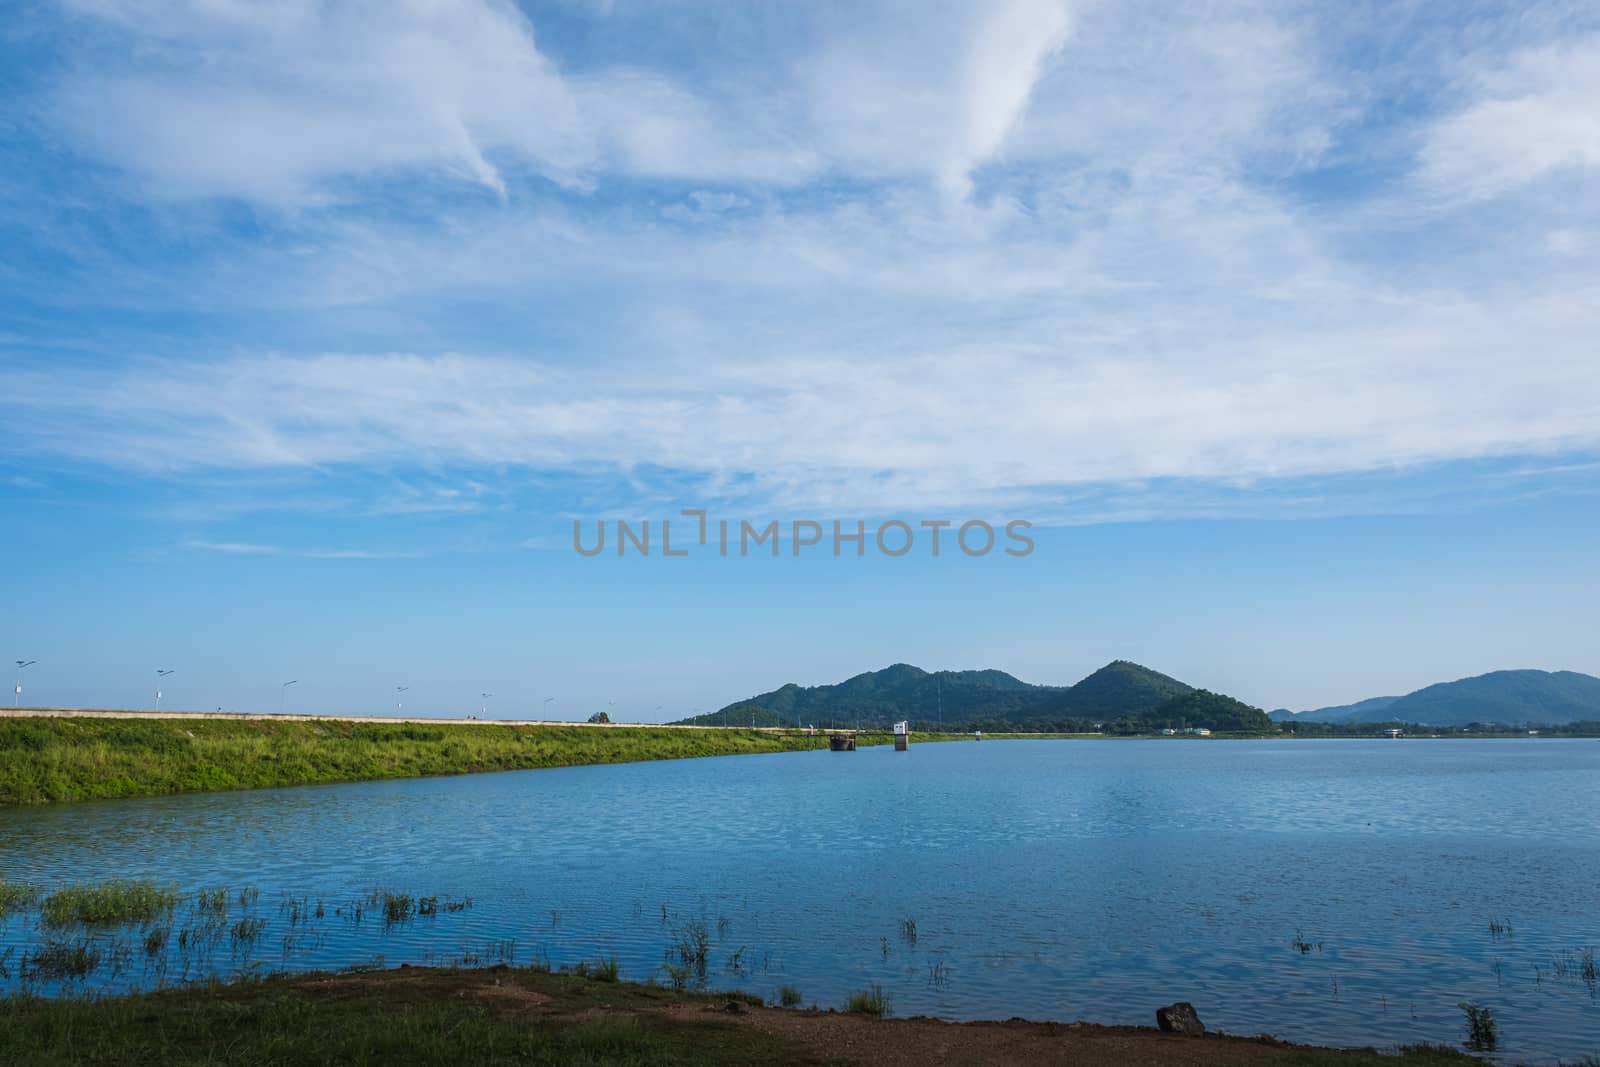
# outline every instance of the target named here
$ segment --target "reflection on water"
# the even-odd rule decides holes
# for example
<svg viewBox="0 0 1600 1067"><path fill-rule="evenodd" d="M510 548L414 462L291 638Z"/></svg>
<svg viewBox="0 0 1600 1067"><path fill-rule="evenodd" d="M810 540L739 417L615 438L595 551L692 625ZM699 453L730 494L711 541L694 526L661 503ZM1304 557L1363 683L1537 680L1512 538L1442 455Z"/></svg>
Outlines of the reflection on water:
<svg viewBox="0 0 1600 1067"><path fill-rule="evenodd" d="M72 805L0 813L0 876L48 885L114 876L155 878L191 893L205 886L259 887L261 931L244 953L223 933L215 953L222 971L503 958L560 965L615 957L625 978L664 980L687 931L705 930L707 982L775 996L783 985L826 1007L875 982L893 997L895 1012L962 1018L1021 1016L1150 1024L1157 1005L1187 998L1212 1028L1331 1043L1460 1042L1463 1000L1493 1007L1507 1058L1545 1061L1600 1053L1600 1018L1591 953L1600 947L1600 744L1592 741L994 742L728 758ZM472 902L471 908L393 923L351 921L333 912L377 891ZM14 950L0 986L18 983L17 956L41 942L33 919L15 915L0 928L0 952ZM157 981L132 930L128 966L87 980L137 985ZM285 900L323 901L322 918L290 924Z"/></svg>

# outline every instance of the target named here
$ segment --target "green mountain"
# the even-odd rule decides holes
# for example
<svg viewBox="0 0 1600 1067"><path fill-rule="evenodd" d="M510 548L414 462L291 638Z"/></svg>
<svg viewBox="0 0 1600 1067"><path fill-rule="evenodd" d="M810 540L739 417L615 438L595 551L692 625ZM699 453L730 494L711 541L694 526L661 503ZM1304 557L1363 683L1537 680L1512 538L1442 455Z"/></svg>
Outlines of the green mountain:
<svg viewBox="0 0 1600 1067"><path fill-rule="evenodd" d="M1336 723L1357 722L1377 722L1389 719L1386 709L1402 698L1397 696L1384 696L1364 700L1348 705L1332 706L1296 713L1283 708L1269 713L1273 721L1307 721Z"/></svg>
<svg viewBox="0 0 1600 1067"><path fill-rule="evenodd" d="M1101 668L1061 693L1060 697L1046 706L1043 717L1051 716L1102 719L1144 714L1161 706L1171 699L1195 692L1194 688L1178 680L1129 661L1117 660Z"/></svg>
<svg viewBox="0 0 1600 1067"><path fill-rule="evenodd" d="M1181 720L1181 725L1208 726L1214 730L1272 730L1263 712L1121 659L1098 670L1071 687L1032 685L998 670L927 672L906 663L864 673L837 684L806 687L793 684L731 704L715 713L682 720L683 725L854 725L882 727L903 718L925 729L938 725L1000 729L1007 723L1034 729L1068 730L1104 729L1114 732L1138 732ZM1159 723L1151 716L1165 714Z"/></svg>
<svg viewBox="0 0 1600 1067"><path fill-rule="evenodd" d="M1429 686L1401 698L1386 709L1386 718L1432 725L1464 725L1476 722L1515 724L1533 723L1555 725L1600 718L1600 678L1570 671L1506 670Z"/></svg>
<svg viewBox="0 0 1600 1067"><path fill-rule="evenodd" d="M1202 727L1219 732L1267 733L1276 730L1265 712L1228 696L1201 689L1173 697L1155 709L1138 716L1132 720L1147 729Z"/></svg>
<svg viewBox="0 0 1600 1067"><path fill-rule="evenodd" d="M1318 709L1286 716L1275 711L1275 720L1340 723L1399 722L1439 726L1462 726L1477 723L1565 725L1574 722L1600 719L1600 678L1570 671L1506 670L1432 685L1400 697L1379 697L1349 705Z"/></svg>
<svg viewBox="0 0 1600 1067"><path fill-rule="evenodd" d="M736 702L710 714L682 720L682 725L736 725L753 721L758 725L832 724L881 726L903 719L957 723L980 718L1010 718L1030 716L1049 696L1063 691L1055 687L1031 685L999 670L942 671L931 673L907 664L896 664L882 670L863 673L838 684L804 687L791 683L776 690Z"/></svg>

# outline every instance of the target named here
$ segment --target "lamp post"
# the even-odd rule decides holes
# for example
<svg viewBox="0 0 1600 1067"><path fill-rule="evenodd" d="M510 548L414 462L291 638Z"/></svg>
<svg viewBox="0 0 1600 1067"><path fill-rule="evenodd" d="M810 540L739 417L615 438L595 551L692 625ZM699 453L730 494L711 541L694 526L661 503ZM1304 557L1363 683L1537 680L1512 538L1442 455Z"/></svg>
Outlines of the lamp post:
<svg viewBox="0 0 1600 1067"><path fill-rule="evenodd" d="M397 685L395 688L397 694L396 701L396 708L397 712L403 708L403 704L400 695L408 690L410 686Z"/></svg>
<svg viewBox="0 0 1600 1067"><path fill-rule="evenodd" d="M297 684L297 680L283 682L280 689L280 716L284 713L287 688Z"/></svg>
<svg viewBox="0 0 1600 1067"><path fill-rule="evenodd" d="M156 710L159 710L162 697L161 682L164 678L175 672L175 669L156 669L158 684L155 696L155 700Z"/></svg>
<svg viewBox="0 0 1600 1067"><path fill-rule="evenodd" d="M16 665L17 678L14 691L14 707L20 707L20 693L22 692L21 677L21 672L27 667L35 664L38 661L32 660L25 661L20 659L15 661Z"/></svg>
<svg viewBox="0 0 1600 1067"><path fill-rule="evenodd" d="M541 714L546 721L550 721L549 716L549 705L556 699L552 696L544 699L541 708Z"/></svg>
<svg viewBox="0 0 1600 1067"><path fill-rule="evenodd" d="M481 709L481 715L486 718L487 708L487 700L491 698L494 695L486 692L479 694L482 702Z"/></svg>

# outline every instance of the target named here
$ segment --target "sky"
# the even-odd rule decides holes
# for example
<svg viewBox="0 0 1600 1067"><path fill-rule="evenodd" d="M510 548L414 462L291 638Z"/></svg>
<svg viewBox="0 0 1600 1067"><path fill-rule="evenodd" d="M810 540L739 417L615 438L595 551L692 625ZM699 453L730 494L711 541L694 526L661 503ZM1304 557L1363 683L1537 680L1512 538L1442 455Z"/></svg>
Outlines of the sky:
<svg viewBox="0 0 1600 1067"><path fill-rule="evenodd" d="M19 0L0 38L0 663L23 659L23 704L140 707L186 708L671 720L792 682L822 684L901 661L931 669L1002 668L1030 682L1068 684L1121 657L1271 709L1342 703L1505 667L1600 671L1600 229L1600 13L1591 2L1110 3L1091 0L800 3L456 0ZM679 545L699 521L781 528L780 552L661 554L661 522ZM867 529L866 551L791 548L794 522ZM616 556L616 521L653 525L653 553ZM994 551L968 555L949 541L969 521L1001 531ZM903 556L880 550L872 534L897 519L915 538ZM573 523L613 534L601 555L574 551ZM1032 551L1007 555L1006 522L1025 522Z"/></svg>

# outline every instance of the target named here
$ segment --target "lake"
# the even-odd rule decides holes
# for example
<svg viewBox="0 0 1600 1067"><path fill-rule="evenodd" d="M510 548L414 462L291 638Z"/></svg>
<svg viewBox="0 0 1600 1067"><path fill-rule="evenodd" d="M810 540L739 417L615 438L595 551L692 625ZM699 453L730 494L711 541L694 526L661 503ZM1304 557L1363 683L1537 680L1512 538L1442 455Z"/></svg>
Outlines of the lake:
<svg viewBox="0 0 1600 1067"><path fill-rule="evenodd" d="M1073 1020L1151 1025L1158 1005L1189 999L1210 1028L1328 1044L1460 1043L1465 1000L1493 1008L1504 1059L1542 1062L1600 1054L1594 953L1600 946L1600 743L1593 740L1415 740L1391 741L997 741L705 759L0 810L0 876L48 885L117 876L153 878L189 892L212 885L260 888L259 899L229 913L259 916L259 935L214 938L212 966L222 973L507 958L564 965L614 956L625 979L667 978L674 945L705 932L707 985L775 995L785 985L824 1008L878 983L899 1015ZM142 986L179 979L174 935L157 964L124 944L121 964L68 984L34 981L36 992ZM375 888L471 906L391 924L352 909ZM43 938L32 919L14 914L0 929L0 988L18 988L21 957Z"/></svg>

